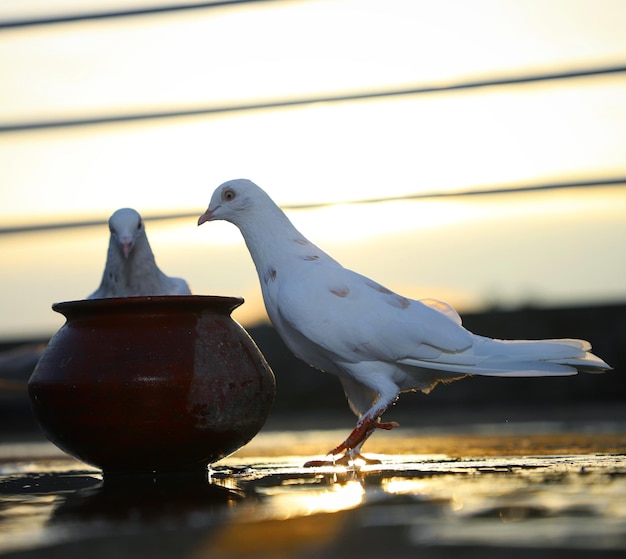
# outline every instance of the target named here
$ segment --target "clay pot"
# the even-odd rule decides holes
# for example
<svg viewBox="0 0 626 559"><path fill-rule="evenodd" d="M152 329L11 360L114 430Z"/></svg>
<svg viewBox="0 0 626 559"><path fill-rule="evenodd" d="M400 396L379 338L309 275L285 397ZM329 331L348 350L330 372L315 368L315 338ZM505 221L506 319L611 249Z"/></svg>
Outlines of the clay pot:
<svg viewBox="0 0 626 559"><path fill-rule="evenodd" d="M65 452L108 473L197 471L235 451L252 439L264 424L274 399L275 383L272 371L257 347L244 329L230 317L231 311L243 303L241 298L209 296L158 296L73 301L54 304L52 308L68 320L52 338L29 380L29 393L35 414L47 437Z"/></svg>

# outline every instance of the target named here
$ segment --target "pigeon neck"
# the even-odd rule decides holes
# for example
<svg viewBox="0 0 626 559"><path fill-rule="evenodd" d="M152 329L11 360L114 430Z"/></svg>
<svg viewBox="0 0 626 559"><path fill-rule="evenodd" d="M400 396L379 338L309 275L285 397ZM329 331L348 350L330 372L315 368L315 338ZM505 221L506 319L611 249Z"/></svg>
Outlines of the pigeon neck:
<svg viewBox="0 0 626 559"><path fill-rule="evenodd" d="M112 239L109 251L109 257L113 262L117 261L121 276L118 280L128 289L132 290L140 288L142 284L151 281L154 274L153 270L156 266L155 258L145 234L137 237L133 247L127 258L124 257L117 242Z"/></svg>
<svg viewBox="0 0 626 559"><path fill-rule="evenodd" d="M134 259L135 266L143 264L155 264L155 258L150 246L147 236L144 233L137 238L131 252L126 260L127 264L131 264Z"/></svg>
<svg viewBox="0 0 626 559"><path fill-rule="evenodd" d="M303 250L303 246L313 246L294 226L280 209L276 212L269 212L252 220L237 224L258 270L269 263L292 255L296 252Z"/></svg>

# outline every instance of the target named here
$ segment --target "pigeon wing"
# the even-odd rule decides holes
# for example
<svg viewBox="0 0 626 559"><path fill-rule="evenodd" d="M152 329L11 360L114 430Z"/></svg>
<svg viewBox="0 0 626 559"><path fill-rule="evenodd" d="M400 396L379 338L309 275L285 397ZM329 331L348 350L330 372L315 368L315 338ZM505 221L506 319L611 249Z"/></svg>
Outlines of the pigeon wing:
<svg viewBox="0 0 626 559"><path fill-rule="evenodd" d="M459 352L471 346L473 337L450 315L450 311L442 312L435 306L402 297L366 277L338 266L313 268L281 285L279 296L275 299L279 319L315 346L333 354L347 362L374 360L393 362L403 358L426 359L435 359L443 352Z"/></svg>

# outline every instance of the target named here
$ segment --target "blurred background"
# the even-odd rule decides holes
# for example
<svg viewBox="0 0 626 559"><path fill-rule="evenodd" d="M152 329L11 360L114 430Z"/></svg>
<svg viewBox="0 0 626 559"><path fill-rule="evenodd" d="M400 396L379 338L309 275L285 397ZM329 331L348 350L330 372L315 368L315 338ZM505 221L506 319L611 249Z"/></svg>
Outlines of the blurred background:
<svg viewBox="0 0 626 559"><path fill-rule="evenodd" d="M275 416L335 409L352 422L338 382L295 361L268 325L254 268L238 230L225 222L196 227L214 189L225 180L243 177L256 181L283 207L301 232L346 265L407 296L440 298L454 305L474 332L501 338L584 337L616 370L605 375L535 380L471 379L436 390L430 396L406 395L399 409L418 414L416 421L443 420L495 403L503 410L490 418L507 422L518 413L574 417L583 404L594 413L619 414L626 395L623 373L626 343L626 8L621 0L338 0L183 2L155 0L62 1L4 0L0 6L0 260L3 269L0 296L0 435L32 427L24 385L42 346L64 321L50 309L52 302L84 298L99 285L108 243L107 217L119 207L133 207L143 214L158 265L168 274L187 278L195 294L244 296L246 303L232 315L251 332L279 379Z"/></svg>

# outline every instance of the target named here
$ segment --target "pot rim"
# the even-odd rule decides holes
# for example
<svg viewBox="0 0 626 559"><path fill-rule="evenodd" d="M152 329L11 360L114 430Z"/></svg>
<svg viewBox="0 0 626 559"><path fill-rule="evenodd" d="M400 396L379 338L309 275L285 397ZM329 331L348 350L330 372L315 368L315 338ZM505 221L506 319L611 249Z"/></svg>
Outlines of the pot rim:
<svg viewBox="0 0 626 559"><path fill-rule="evenodd" d="M65 301L52 304L52 309L64 315L77 311L81 312L98 311L116 311L121 310L141 312L148 309L155 310L164 310L168 309L177 311L186 310L196 310L200 308L209 308L229 314L244 303L243 297L208 295L160 295L158 296L146 296L86 299Z"/></svg>

